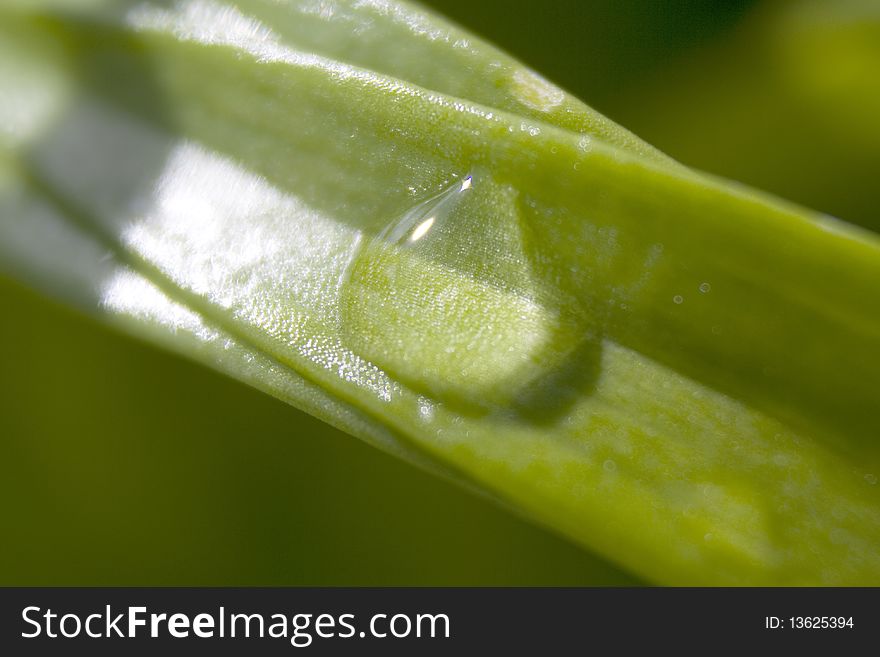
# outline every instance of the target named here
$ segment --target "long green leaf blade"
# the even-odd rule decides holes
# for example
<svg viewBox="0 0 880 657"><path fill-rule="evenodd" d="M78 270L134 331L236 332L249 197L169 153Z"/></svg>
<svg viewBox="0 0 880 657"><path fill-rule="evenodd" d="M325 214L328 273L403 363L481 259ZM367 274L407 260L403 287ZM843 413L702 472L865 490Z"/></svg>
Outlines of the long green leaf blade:
<svg viewBox="0 0 880 657"><path fill-rule="evenodd" d="M1 85L33 103L8 133L0 209L4 264L94 308L416 462L466 481L653 581L673 583L876 584L880 575L876 392L880 383L880 309L872 301L880 274L880 243L871 235L679 166L513 62L431 17L394 2L338 4L339 13L313 18L312 3L145 3L75 16L14 10L3 23L9 51L42 86L27 97L17 66L0 78ZM344 40L361 25L374 41Z"/></svg>

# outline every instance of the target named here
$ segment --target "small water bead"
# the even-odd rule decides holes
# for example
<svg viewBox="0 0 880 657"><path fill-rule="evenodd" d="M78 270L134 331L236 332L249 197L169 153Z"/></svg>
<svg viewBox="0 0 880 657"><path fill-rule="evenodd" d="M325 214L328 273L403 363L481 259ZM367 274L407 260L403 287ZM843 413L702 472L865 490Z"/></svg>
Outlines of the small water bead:
<svg viewBox="0 0 880 657"><path fill-rule="evenodd" d="M871 473L866 473L864 477L865 482L872 486L877 484L878 480L877 476Z"/></svg>
<svg viewBox="0 0 880 657"><path fill-rule="evenodd" d="M419 410L419 415L422 420L430 422L434 417L434 403L423 396L419 396L418 402Z"/></svg>
<svg viewBox="0 0 880 657"><path fill-rule="evenodd" d="M699 285L699 291L704 294L705 294L711 291L711 286L708 282L704 282Z"/></svg>
<svg viewBox="0 0 880 657"><path fill-rule="evenodd" d="M617 471L617 465L615 461L611 459L606 459L603 464L603 469L607 472L612 473Z"/></svg>
<svg viewBox="0 0 880 657"><path fill-rule="evenodd" d="M341 328L347 347L429 398L469 406L508 405L521 388L539 378L562 361L579 336L542 302L534 283L521 224L518 192L481 171L465 176L391 220L377 236L365 239L349 265L340 290Z"/></svg>
<svg viewBox="0 0 880 657"><path fill-rule="evenodd" d="M529 124L525 122L520 122L520 132L527 132L531 136L536 136L540 134L540 129L536 126Z"/></svg>
<svg viewBox="0 0 880 657"><path fill-rule="evenodd" d="M673 302L676 304L682 304L684 300L683 296L679 295L675 295L673 298Z"/></svg>

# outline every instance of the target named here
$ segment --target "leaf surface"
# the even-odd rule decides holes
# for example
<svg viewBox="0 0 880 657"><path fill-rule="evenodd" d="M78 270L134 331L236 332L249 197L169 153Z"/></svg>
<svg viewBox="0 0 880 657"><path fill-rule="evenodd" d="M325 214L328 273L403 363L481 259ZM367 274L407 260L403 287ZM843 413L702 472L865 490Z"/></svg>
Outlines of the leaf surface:
<svg viewBox="0 0 880 657"><path fill-rule="evenodd" d="M0 179L0 262L5 268L120 324L254 385L401 457L470 485L654 582L680 584L860 584L880 582L880 515L877 392L880 387L880 245L876 236L680 166L491 47L409 5L381 1L342 3L245 1L233 4L198 1L173 3L87 3L78 11L52 9L48 3L19 3L2 13L0 88L15 102L4 105Z"/></svg>

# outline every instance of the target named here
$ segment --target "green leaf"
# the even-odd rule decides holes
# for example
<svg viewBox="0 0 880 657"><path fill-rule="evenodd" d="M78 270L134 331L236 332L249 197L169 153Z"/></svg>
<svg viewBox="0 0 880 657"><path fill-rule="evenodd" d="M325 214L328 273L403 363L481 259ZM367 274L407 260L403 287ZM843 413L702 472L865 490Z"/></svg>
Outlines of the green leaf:
<svg viewBox="0 0 880 657"><path fill-rule="evenodd" d="M680 166L491 47L408 5L383 1L339 3L198 0L178 3L87 3L95 8L54 13L47 3L18 3L1 14L0 88L16 102L3 105L0 180L0 260L4 267L131 330L244 380L394 454L472 486L654 582L681 584L863 584L880 582L880 511L877 394L880 384L880 308L874 301L880 273L880 241L873 235Z"/></svg>

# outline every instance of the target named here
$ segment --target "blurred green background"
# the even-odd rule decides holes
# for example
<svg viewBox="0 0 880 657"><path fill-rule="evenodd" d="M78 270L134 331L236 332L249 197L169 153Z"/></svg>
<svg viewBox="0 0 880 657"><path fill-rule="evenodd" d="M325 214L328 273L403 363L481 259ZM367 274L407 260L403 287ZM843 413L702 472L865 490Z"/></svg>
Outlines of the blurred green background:
<svg viewBox="0 0 880 657"><path fill-rule="evenodd" d="M0 584L432 585L501 584L538 585L629 584L638 582L612 566L485 501L381 453L273 399L189 362L118 334L11 281L0 278L3 320L0 324L0 495L4 524L0 552ZM481 0L437 0L428 4L517 56L544 75L683 162L748 183L869 227L878 227L880 155L880 75L880 15L876 1L817 2L565 0L537 4Z"/></svg>
<svg viewBox="0 0 880 657"><path fill-rule="evenodd" d="M0 325L0 436L0 497L2 501L3 539L0 543L0 584L9 585L215 584L219 585L573 584L629 582L625 575L568 544L449 484L426 474L253 389L153 347L132 340L1 278L4 320Z"/></svg>

